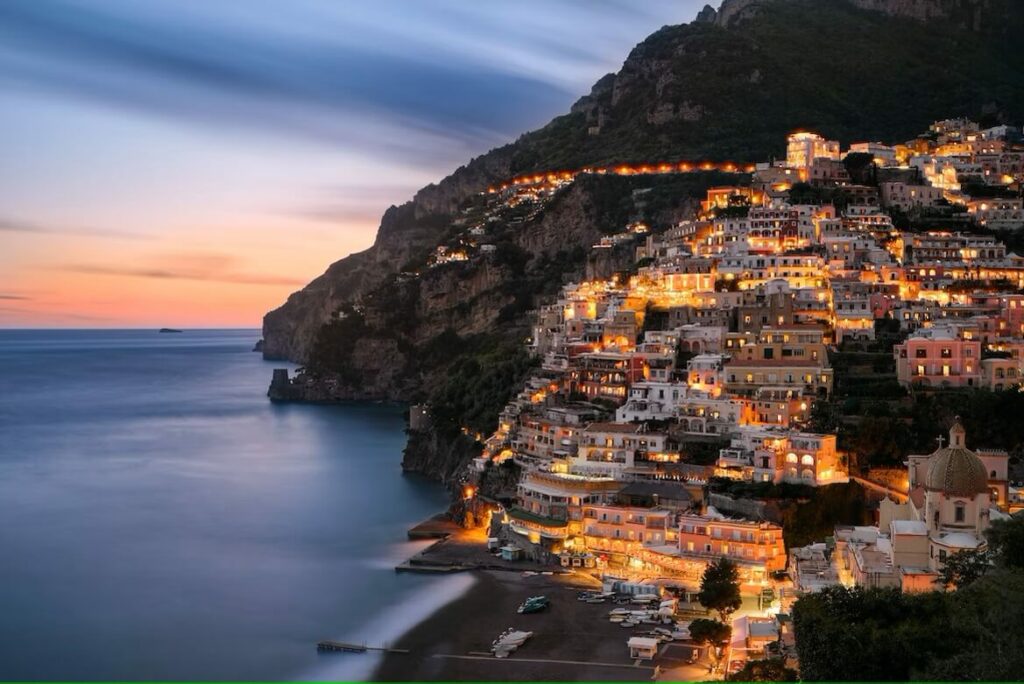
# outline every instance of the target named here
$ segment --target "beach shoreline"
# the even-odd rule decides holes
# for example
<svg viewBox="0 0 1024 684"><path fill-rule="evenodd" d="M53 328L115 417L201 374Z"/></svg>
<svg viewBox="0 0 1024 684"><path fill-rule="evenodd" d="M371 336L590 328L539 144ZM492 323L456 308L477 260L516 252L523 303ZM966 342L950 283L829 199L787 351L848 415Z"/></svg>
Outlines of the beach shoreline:
<svg viewBox="0 0 1024 684"><path fill-rule="evenodd" d="M625 633L604 619L608 606L582 603L576 600L577 591L595 588L594 580L577 575L526 574L521 571L472 570L476 582L466 591L411 628L391 645L410 652L385 654L371 678L376 681L445 680L623 680L650 679L654 668L634 665L625 647ZM509 659L496 659L489 651L492 641L510 627L534 632L534 637ZM548 595L552 606L545 612L532 615L519 615L515 610L526 597L539 594Z"/></svg>

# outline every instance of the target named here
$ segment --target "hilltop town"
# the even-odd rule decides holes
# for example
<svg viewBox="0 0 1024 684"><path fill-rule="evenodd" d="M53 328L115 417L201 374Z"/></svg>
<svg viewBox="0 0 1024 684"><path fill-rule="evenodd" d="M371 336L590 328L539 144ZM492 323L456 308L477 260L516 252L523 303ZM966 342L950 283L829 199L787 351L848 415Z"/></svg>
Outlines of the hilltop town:
<svg viewBox="0 0 1024 684"><path fill-rule="evenodd" d="M1024 227L1024 150L1019 129L957 119L934 122L922 136L900 143L862 142L847 148L808 131L789 135L785 160L741 164L697 162L559 171L515 179L484 192L461 213L456 234L433 253L425 269L443 268L450 262L495 259L490 225L542 213L546 202L585 175L673 175L713 169L735 175L736 184L709 188L695 216L660 232L633 221L592 248L629 254L632 266L609 276L565 284L553 302L536 311L527 349L538 362L490 435L474 434L481 452L461 474L461 512L471 524L483 524L503 557L574 569L613 581L644 583L693 603L707 569L724 557L734 562L742 592L759 606L743 616L747 659L776 655L795 663L793 632L787 621L797 597L832 586L891 587L910 593L949 587L947 560L985 551L988 526L1024 508L1006 445L976 443L958 417L939 426L937 445L878 467L842 441L845 426L864 431L864 405L888 415L968 388L999 396L1018 392L1024 372L1024 259L1007 247ZM411 433L430 428L431 406L419 404L410 413Z"/></svg>

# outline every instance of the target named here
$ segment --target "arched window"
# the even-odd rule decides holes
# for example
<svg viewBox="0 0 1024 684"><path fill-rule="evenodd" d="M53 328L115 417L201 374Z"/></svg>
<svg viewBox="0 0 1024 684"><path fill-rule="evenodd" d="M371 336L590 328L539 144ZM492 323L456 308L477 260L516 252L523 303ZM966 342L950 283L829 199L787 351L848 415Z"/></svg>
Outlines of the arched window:
<svg viewBox="0 0 1024 684"><path fill-rule="evenodd" d="M965 507L963 503L957 503L955 506L955 522L962 523L965 519Z"/></svg>

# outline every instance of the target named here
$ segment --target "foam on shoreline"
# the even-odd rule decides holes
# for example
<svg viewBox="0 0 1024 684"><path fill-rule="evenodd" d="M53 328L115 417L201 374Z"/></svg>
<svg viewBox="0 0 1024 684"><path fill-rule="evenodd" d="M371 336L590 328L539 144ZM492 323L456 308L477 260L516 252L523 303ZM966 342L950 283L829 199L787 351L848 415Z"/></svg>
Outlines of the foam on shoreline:
<svg viewBox="0 0 1024 684"><path fill-rule="evenodd" d="M429 580L406 600L386 608L374 618L367 622L358 632L339 635L338 640L377 646L397 642L401 637L444 607L457 600L470 590L477 580L471 573L462 573ZM370 678L383 659L383 653L371 651L363 654L323 654L322 663L299 675L297 679L309 681L365 681Z"/></svg>

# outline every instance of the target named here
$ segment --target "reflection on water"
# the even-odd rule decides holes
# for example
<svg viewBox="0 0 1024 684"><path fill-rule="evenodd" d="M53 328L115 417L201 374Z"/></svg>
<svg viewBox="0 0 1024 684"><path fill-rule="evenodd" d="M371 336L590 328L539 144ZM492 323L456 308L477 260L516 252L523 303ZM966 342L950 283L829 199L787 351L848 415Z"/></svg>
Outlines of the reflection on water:
<svg viewBox="0 0 1024 684"><path fill-rule="evenodd" d="M446 499L441 487L402 475L398 464L404 439L401 409L392 406L273 406L264 397L272 366L250 351L257 331L205 331L163 335L147 331L0 331L0 678L47 679L189 678L280 679L313 672L325 662L314 651L317 639L360 635L389 614L395 622L377 631L407 627L420 595L443 596L459 589L451 580L395 574L392 567L413 549L403 542L405 528L442 508Z"/></svg>

